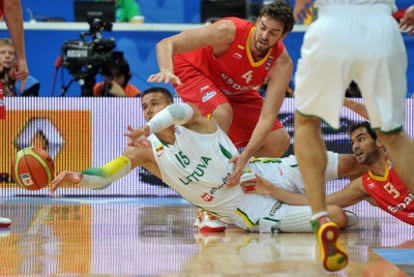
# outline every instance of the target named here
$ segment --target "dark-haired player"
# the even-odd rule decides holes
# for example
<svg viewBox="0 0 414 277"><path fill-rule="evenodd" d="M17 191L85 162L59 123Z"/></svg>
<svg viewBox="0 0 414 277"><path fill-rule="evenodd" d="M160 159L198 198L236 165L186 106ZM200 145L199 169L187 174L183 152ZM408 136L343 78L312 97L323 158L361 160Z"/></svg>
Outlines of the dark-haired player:
<svg viewBox="0 0 414 277"><path fill-rule="evenodd" d="M173 99L165 88L152 88L143 92L141 99L142 108L147 123L138 129L129 128L127 135L131 140L128 147L122 155L102 166L86 169L81 172L63 171L52 181L52 192L62 185L77 185L84 188L101 189L107 187L112 182L130 173L135 167L142 166L175 190L189 202L211 213L225 218L243 229L254 232L273 232L279 230L283 232L311 232L310 226L306 219L310 216L310 208L306 206L294 206L285 204L271 197L245 194L240 186L226 186L227 179L234 171L234 165L228 161L238 153L237 149L228 137L213 120L206 119L195 106L185 103L173 105ZM294 157L290 156L282 159L274 158L250 159L241 178L248 179L255 173L273 180L281 186L296 191L303 191L303 184ZM330 166L325 173L328 179L344 175L354 174L359 170L352 155L341 155L328 153ZM345 212L337 206L331 205L329 209L330 214L341 227L347 226L350 214ZM349 166L344 167L343 162Z"/></svg>
<svg viewBox="0 0 414 277"><path fill-rule="evenodd" d="M288 52L282 41L293 28L294 21L292 7L286 1L280 0L271 3L262 7L255 24L243 19L232 17L223 18L206 27L184 31L176 35L161 40L157 45L157 55L160 72L152 75L148 78L148 82L166 82L173 83L178 94L185 102L194 104L199 108L204 116L214 118L220 127L225 131L236 146L245 148L239 157L235 159L236 165L235 171L228 181L231 186L238 183L244 166L251 156L281 157L286 151L290 143L290 137L277 117L292 75L293 64ZM267 82L266 98L263 100L258 91L258 87ZM205 221L212 218L205 216Z"/></svg>

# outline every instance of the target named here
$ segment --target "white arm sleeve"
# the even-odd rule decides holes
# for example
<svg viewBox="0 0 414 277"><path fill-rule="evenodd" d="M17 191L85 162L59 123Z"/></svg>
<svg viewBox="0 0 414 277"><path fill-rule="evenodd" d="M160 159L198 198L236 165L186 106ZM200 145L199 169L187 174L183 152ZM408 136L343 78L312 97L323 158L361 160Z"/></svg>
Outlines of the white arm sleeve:
<svg viewBox="0 0 414 277"><path fill-rule="evenodd" d="M186 103L180 104L172 104L168 106L153 116L153 118L146 123L150 128L150 133L154 133L161 130L173 125L183 125L192 117L194 112L192 107Z"/></svg>

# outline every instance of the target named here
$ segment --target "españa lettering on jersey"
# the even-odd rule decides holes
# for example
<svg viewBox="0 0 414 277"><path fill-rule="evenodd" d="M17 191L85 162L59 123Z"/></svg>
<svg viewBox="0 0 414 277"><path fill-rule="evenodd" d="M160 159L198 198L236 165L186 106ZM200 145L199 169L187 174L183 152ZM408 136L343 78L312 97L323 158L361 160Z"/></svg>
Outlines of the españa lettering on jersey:
<svg viewBox="0 0 414 277"><path fill-rule="evenodd" d="M362 181L364 188L375 200L379 208L409 224L414 225L414 196L408 189L399 177L393 168L390 161L388 161L384 176L376 176L370 171L362 176Z"/></svg>

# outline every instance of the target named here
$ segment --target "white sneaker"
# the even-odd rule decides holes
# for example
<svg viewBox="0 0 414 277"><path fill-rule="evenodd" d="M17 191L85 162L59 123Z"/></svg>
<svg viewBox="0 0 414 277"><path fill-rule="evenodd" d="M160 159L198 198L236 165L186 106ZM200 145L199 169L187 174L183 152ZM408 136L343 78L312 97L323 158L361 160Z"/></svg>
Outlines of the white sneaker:
<svg viewBox="0 0 414 277"><path fill-rule="evenodd" d="M6 228L10 226L11 224L11 220L8 218L0 217L0 228Z"/></svg>
<svg viewBox="0 0 414 277"><path fill-rule="evenodd" d="M219 218L212 214L207 212L207 211L200 209L199 210L197 214L194 226L199 229L200 232L222 232L226 229L226 224L222 222Z"/></svg>
<svg viewBox="0 0 414 277"><path fill-rule="evenodd" d="M345 213L348 219L348 223L346 227L351 227L355 225L359 222L359 217L354 213L350 211L346 210L344 210Z"/></svg>

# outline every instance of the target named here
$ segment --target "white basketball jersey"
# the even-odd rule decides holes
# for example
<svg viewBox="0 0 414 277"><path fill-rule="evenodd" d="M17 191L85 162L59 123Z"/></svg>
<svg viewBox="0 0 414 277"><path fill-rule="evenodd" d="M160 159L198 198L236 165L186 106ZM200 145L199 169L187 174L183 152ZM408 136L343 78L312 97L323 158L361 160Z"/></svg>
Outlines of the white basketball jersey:
<svg viewBox="0 0 414 277"><path fill-rule="evenodd" d="M161 172L162 180L181 195L184 198L195 205L223 216L229 217L234 216L234 212L238 205L240 198L243 193L239 185L229 188L225 186L227 178L233 171L234 165L228 162L233 156L238 155L238 151L226 134L219 127L215 133L207 134L203 134L197 133L182 126L176 126L175 131L175 135L176 139L175 144L171 145L161 142L154 134L149 137L152 142L154 156Z"/></svg>

